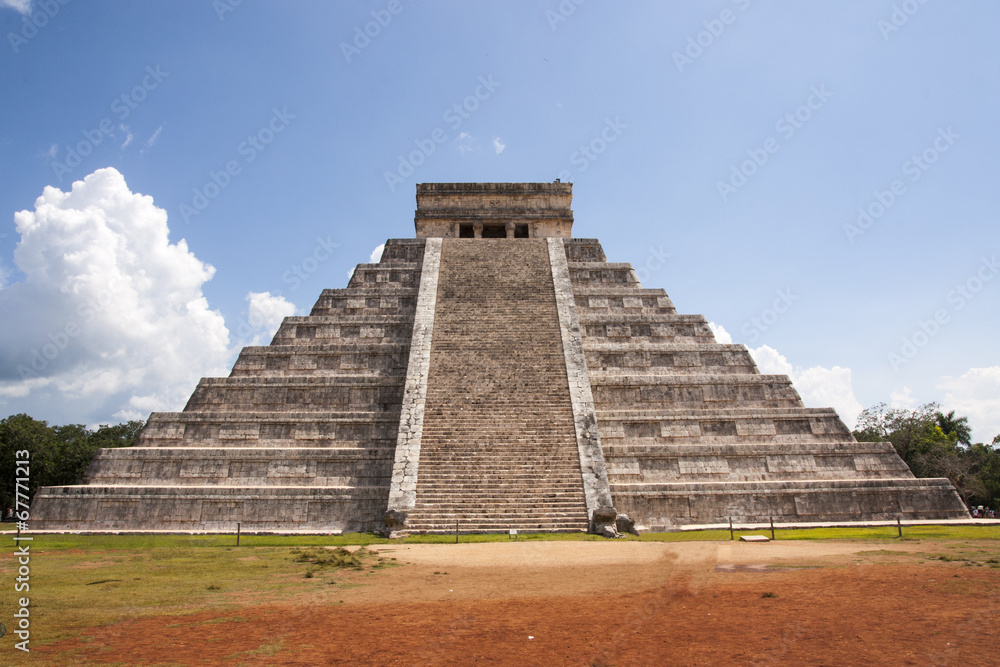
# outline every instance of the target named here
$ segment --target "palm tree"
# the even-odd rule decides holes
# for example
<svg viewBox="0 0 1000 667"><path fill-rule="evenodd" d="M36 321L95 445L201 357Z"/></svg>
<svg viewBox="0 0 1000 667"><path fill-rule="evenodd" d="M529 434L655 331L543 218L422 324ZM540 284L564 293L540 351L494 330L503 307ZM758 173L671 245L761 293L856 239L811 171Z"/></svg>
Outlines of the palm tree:
<svg viewBox="0 0 1000 667"><path fill-rule="evenodd" d="M968 424L968 418L964 417L956 418L954 409L946 415L940 412L937 413L936 418L937 424L947 436L954 433L959 443L968 447L971 443L971 430Z"/></svg>

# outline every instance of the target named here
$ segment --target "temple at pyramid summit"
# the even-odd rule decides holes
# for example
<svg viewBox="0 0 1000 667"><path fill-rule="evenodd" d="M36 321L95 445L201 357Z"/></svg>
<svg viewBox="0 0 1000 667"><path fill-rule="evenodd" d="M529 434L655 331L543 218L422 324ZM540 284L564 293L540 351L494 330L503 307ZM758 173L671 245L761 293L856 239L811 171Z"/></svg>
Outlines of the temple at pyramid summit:
<svg viewBox="0 0 1000 667"><path fill-rule="evenodd" d="M243 348L229 377L202 379L181 413L153 413L134 447L100 451L81 486L41 488L32 502L32 528L57 530L173 530L314 532L371 531L394 535L443 532L588 531L611 536L622 530L657 530L730 521L821 522L910 519L931 520L968 518L968 513L948 479L916 479L889 443L858 443L832 408L806 408L786 375L761 375L744 345L717 343L703 315L678 314L664 290L642 288L631 265L608 261L597 239L573 238L572 184L555 183L438 183L417 185L416 238L388 240L379 263L358 265L346 288L323 290L309 316L286 317L269 345Z"/></svg>

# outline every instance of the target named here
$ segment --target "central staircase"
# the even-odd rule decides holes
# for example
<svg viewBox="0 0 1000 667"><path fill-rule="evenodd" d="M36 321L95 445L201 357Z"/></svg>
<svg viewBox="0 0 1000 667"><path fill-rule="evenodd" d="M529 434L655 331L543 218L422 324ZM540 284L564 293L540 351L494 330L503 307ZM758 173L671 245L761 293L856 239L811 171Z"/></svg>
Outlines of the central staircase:
<svg viewBox="0 0 1000 667"><path fill-rule="evenodd" d="M415 505L407 521L408 531L434 533L461 532L495 532L516 529L523 531L574 532L587 530L588 520L551 269L545 239L443 239Z"/></svg>

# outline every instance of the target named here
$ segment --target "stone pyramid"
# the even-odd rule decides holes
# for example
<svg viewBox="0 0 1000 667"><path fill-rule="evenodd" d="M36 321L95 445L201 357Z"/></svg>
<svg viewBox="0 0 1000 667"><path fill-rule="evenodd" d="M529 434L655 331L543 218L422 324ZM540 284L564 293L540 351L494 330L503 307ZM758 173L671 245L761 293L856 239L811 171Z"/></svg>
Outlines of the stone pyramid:
<svg viewBox="0 0 1000 667"><path fill-rule="evenodd" d="M857 443L833 409L806 408L786 375L761 375L744 345L717 344L703 316L678 314L664 290L642 288L630 264L608 262L597 239L572 239L571 184L559 183L418 184L415 239L389 239L379 263L358 265L346 289L324 289L309 316L286 318L269 346L244 348L228 378L203 378L181 413L153 413L134 448L102 450L89 468L85 486L45 487L36 494L31 513L34 528L62 530L234 530L238 522L245 531L375 531L395 534L461 531L592 531L610 535L630 522L649 530L732 520L790 522L966 518L968 514L948 479L916 479L888 443Z"/></svg>

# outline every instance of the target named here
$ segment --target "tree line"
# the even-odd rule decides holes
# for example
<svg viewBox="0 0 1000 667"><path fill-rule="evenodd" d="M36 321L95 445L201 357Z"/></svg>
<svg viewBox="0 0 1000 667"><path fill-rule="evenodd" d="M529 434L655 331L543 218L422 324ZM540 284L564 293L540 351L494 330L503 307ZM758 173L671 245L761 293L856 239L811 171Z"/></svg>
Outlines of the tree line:
<svg viewBox="0 0 1000 667"><path fill-rule="evenodd" d="M890 442L916 477L946 477L951 481L967 506L1000 507L1000 435L995 436L990 444L971 442L971 432L967 417L956 417L954 410L944 414L937 403L929 403L912 410L893 408L883 402L862 411L853 434L859 442Z"/></svg>
<svg viewBox="0 0 1000 667"><path fill-rule="evenodd" d="M16 474L16 453L20 450L30 451L30 461L27 492L29 499L40 486L57 486L81 484L90 463L100 448L132 447L143 425L144 421L131 421L121 424L100 426L95 431L78 424L51 426L45 421L36 420L25 414L16 414L0 420L0 512L15 507L16 478L24 476Z"/></svg>

